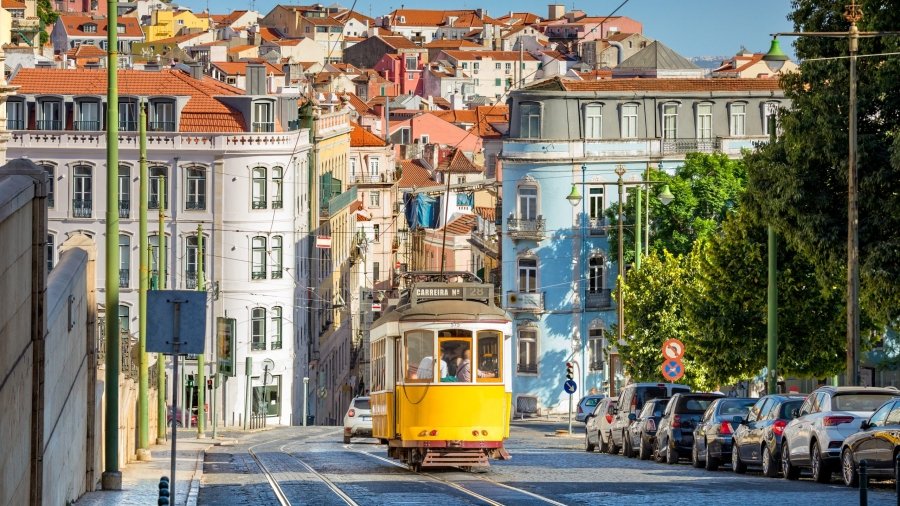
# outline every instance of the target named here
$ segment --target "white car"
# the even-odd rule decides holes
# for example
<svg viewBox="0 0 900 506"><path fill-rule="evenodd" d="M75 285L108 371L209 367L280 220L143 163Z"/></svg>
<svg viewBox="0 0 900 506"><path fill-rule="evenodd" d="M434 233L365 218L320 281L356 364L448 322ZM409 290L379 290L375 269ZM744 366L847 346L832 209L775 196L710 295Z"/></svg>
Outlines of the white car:
<svg viewBox="0 0 900 506"><path fill-rule="evenodd" d="M829 482L834 471L838 469L842 444L845 439L859 430L862 421L866 419L885 402L898 395L898 390L894 388L824 386L817 389L808 396L797 412L797 417L789 422L785 428L782 439L781 460L783 474L786 479L795 480L799 477L801 467L808 467L814 480L820 482Z"/></svg>
<svg viewBox="0 0 900 506"><path fill-rule="evenodd" d="M343 440L345 444L351 443L351 437L366 436L372 436L372 420L370 406L370 397L365 397L356 397L351 402L343 422L344 427Z"/></svg>
<svg viewBox="0 0 900 506"><path fill-rule="evenodd" d="M609 441L609 434L611 423L614 418L615 409L617 402L617 398L605 397L598 402L592 412L585 417L585 450L592 453L599 446L601 452L606 452Z"/></svg>

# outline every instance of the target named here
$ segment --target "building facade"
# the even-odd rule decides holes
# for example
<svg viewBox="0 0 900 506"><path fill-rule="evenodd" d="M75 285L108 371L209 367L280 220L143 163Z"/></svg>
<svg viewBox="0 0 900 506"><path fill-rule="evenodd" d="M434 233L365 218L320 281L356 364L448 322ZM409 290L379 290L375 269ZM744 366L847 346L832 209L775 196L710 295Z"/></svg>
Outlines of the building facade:
<svg viewBox="0 0 900 506"><path fill-rule="evenodd" d="M616 318L616 309L610 296L615 284L618 261L608 245L603 210L618 201L616 167L625 167L624 181L639 181L648 166L664 163L666 168L678 167L687 152L718 151L734 157L767 137L765 118L778 107L788 106L776 79L619 79L585 82L554 78L512 93L509 137L504 139L500 161L503 167L502 252L503 305L514 317L515 371L513 377L514 408L519 414L566 410L561 384L565 379L566 361L575 362L579 394L594 388L607 391L611 375L618 386L625 379L619 367L610 368L609 356L615 354L616 341L608 333ZM581 189L582 202L574 208L565 200L573 185Z"/></svg>

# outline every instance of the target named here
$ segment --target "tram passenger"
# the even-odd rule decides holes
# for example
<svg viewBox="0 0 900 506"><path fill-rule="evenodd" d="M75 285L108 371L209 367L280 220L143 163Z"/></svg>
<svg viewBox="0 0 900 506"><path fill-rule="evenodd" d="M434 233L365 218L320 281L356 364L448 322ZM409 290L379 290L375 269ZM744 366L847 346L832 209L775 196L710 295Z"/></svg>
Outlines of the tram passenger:
<svg viewBox="0 0 900 506"><path fill-rule="evenodd" d="M434 358L430 355L422 358L417 368L415 379L433 379L433 366ZM448 367L447 363L443 358L443 353L440 362L440 378L444 378L448 376Z"/></svg>
<svg viewBox="0 0 900 506"><path fill-rule="evenodd" d="M469 349L464 350L462 359L457 374L458 381L463 382L471 382L471 350ZM497 378L497 372L495 368L493 371L485 371L480 368L478 368L476 373L479 378Z"/></svg>

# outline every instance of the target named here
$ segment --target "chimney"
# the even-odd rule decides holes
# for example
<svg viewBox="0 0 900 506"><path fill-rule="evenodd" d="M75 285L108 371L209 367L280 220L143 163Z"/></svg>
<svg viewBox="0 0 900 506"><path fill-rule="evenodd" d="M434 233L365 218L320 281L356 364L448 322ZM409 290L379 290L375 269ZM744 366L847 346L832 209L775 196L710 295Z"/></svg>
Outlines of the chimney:
<svg viewBox="0 0 900 506"><path fill-rule="evenodd" d="M246 81L245 90L248 95L266 95L268 87L267 84L265 66L259 63L248 63L246 67Z"/></svg>
<svg viewBox="0 0 900 506"><path fill-rule="evenodd" d="M548 20L554 20L559 19L563 17L565 13L565 5L561 4L548 4Z"/></svg>
<svg viewBox="0 0 900 506"><path fill-rule="evenodd" d="M189 64L190 72L191 77L198 80L202 80L204 76L203 66L202 62L194 62Z"/></svg>

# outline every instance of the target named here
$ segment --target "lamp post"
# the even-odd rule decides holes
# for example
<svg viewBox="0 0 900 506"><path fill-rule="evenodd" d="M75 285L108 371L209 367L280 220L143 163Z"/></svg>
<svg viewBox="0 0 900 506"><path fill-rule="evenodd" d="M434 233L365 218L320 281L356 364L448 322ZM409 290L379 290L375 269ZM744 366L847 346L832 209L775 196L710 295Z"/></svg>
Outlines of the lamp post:
<svg viewBox="0 0 900 506"><path fill-rule="evenodd" d="M617 296L617 343L624 340L624 305L622 299L622 293L624 278L624 243L623 239L624 227L624 192L625 186L633 185L639 188L663 182L646 180L633 182L625 182L623 177L626 172L625 165L619 164L614 168L617 176L618 196L618 250L617 261L618 267ZM618 354L610 353L609 364L609 395L613 397L616 393L616 371ZM579 193L577 185L573 184L567 200L575 207L584 201ZM663 205L668 205L674 198L667 183L658 196ZM583 206L584 219L582 223L582 232L581 265L584 266L584 244L586 240L586 227L587 215ZM580 328L584 328L584 309L586 301L587 283L581 290L582 300L582 315ZM636 237L635 246L636 265L639 265L639 259L642 255L640 238ZM641 221L641 209L640 196L636 202L636 221ZM582 194L584 191L586 166L582 164ZM597 184L607 185L614 184L609 182L602 182ZM584 345L582 341L582 359L584 359ZM639 226L636 230L636 236L641 234Z"/></svg>
<svg viewBox="0 0 900 506"><path fill-rule="evenodd" d="M590 272L586 262L587 225L586 198L585 190L586 168L586 164L581 164L581 194L580 196L574 183L572 189L567 199L574 209L580 202L582 206L581 229L579 256L579 262L580 270L590 275ZM587 340L585 314L586 314L587 294L588 289L586 280L579 283L581 285L579 291L581 317L579 324L579 343L581 354L580 381L585 394L586 394L586 373L587 367L586 360L586 346ZM573 349L573 354L577 350ZM571 434L571 425L569 430ZM581 197L585 194L585 198Z"/></svg>
<svg viewBox="0 0 900 506"><path fill-rule="evenodd" d="M862 19L862 10L855 0L851 0L851 4L847 6L843 17L851 24L847 32L774 32L770 50L762 59L773 72L777 72L789 58L781 51L777 36L795 36L837 38L847 38L849 43L849 115L848 136L849 140L848 153L848 211L847 266L847 384L858 385L860 381L859 372L859 260L858 227L857 140L857 59L859 37L868 38L886 35L900 35L900 32L859 32L856 23Z"/></svg>

